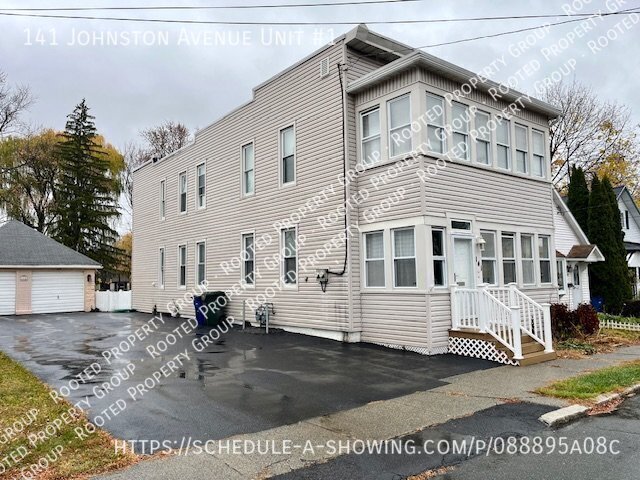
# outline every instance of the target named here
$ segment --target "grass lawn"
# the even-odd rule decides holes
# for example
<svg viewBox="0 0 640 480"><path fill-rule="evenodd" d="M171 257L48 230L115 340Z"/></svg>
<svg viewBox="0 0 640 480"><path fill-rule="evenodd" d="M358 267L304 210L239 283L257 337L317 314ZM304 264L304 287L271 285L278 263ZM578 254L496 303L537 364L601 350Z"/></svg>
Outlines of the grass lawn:
<svg viewBox="0 0 640 480"><path fill-rule="evenodd" d="M43 468L38 467L37 474L33 475L26 474L24 478L40 478L50 480L82 477L123 467L134 463L137 459L134 455L115 452L112 438L105 432L98 429L83 439L78 438L74 428L86 426L87 420L82 413L76 411L69 415L72 404L62 402L56 403L49 395L49 388L36 377L19 364L0 352L0 460L2 464L0 471L0 479L19 477L22 469L27 469L41 461ZM47 426L49 431L36 440L38 432L44 432Z"/></svg>
<svg viewBox="0 0 640 480"><path fill-rule="evenodd" d="M536 392L547 396L551 396L566 399L587 400L591 400L601 394L620 391L635 384L640 383L640 360L598 370L563 380L555 382L545 387L540 388Z"/></svg>

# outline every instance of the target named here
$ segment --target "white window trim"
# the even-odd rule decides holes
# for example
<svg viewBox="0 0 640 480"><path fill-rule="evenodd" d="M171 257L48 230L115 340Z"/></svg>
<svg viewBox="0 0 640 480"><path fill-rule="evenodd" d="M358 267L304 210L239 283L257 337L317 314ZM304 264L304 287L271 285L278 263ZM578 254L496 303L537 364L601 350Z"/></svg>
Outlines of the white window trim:
<svg viewBox="0 0 640 480"><path fill-rule="evenodd" d="M479 109L474 109L473 115L474 123L474 146L475 148L474 163L486 167L494 167L493 143L493 133L490 127L488 133L489 139L481 138L478 134L478 124L476 120L478 115L486 115L488 118L487 124L492 125L492 114L487 111ZM483 163L478 160L478 143L488 143L488 154L487 163Z"/></svg>
<svg viewBox="0 0 640 480"><path fill-rule="evenodd" d="M397 290L418 290L418 275L417 252L416 238L417 236L416 226L409 226L407 227L390 228L390 233L392 261L391 268L392 268L393 288ZM396 277L395 260L398 259L409 259L413 258L416 277L416 286L398 286ZM395 246L395 232L402 230L413 230L414 253L413 257L400 257L396 257Z"/></svg>
<svg viewBox="0 0 640 480"><path fill-rule="evenodd" d="M178 213L182 215L186 214L188 211L188 176L186 170L179 173L178 176ZM183 212L181 209L181 199L182 195L181 188L181 178L184 174L185 178L185 209Z"/></svg>
<svg viewBox="0 0 640 480"><path fill-rule="evenodd" d="M188 251L187 244L182 244L177 246L177 285L178 289L186 289L186 285L188 281L187 277L188 275L188 267L187 269L188 261ZM185 264L184 262L185 270L185 284L181 286L180 280L182 263L181 265L181 256L180 251L184 246L185 252Z"/></svg>
<svg viewBox="0 0 640 480"><path fill-rule="evenodd" d="M286 188L294 186L297 184L298 175L297 168L297 132L296 123L295 121L278 129L278 156L279 188ZM294 181L283 183L283 177L284 173L283 164L284 156L283 158L282 132L289 128L293 128L294 144Z"/></svg>
<svg viewBox="0 0 640 480"><path fill-rule="evenodd" d="M160 221L164 221L166 218L166 206L167 206L166 202L167 194L166 196L167 190L166 185L166 177L160 180L159 191L160 189L160 206L159 204Z"/></svg>
<svg viewBox="0 0 640 480"><path fill-rule="evenodd" d="M547 177L546 146L546 137L544 132L535 128L531 128L531 148L532 154L531 156L534 161L537 157L541 157L542 160L541 165L541 175L537 175L533 173L533 168L531 168L531 175L535 178L545 178ZM533 140L536 135L542 135L542 141L543 151L540 153L536 153L535 148L535 143Z"/></svg>
<svg viewBox="0 0 640 480"><path fill-rule="evenodd" d="M386 242L384 229L368 231L362 233L362 241L363 251L362 255L363 261L363 271L364 275L363 282L364 288L374 290L382 290L387 288L387 271L386 248ZM368 285L367 268L367 261L379 261L382 260L384 269L383 274L384 284L381 286L372 286ZM383 248L383 254L382 258L375 258L371 259L367 257L366 240L366 236L372 234L378 234L382 234Z"/></svg>
<svg viewBox="0 0 640 480"><path fill-rule="evenodd" d="M520 258L521 276L521 283L523 287L530 287L535 286L539 284L539 276L538 269L536 265L537 261L536 249L537 245L536 240L536 235L532 233L523 232L518 235L518 249ZM533 282L529 283L525 282L524 273L524 261L532 262L533 268ZM527 237L531 238L532 253L532 257L524 257L524 253L522 249L522 237Z"/></svg>
<svg viewBox="0 0 640 480"><path fill-rule="evenodd" d="M166 267L167 261L166 254L166 250L165 246L161 246L158 250L158 288L164 290L166 281Z"/></svg>
<svg viewBox="0 0 640 480"><path fill-rule="evenodd" d="M256 155L255 142L253 138L249 141L244 143L240 146L240 156L241 184L241 198L246 198L251 197L255 195L256 185ZM245 147L248 147L250 144L253 148L253 181L254 179L253 187L253 191L249 193L246 193L245 174L245 160L244 155Z"/></svg>
<svg viewBox="0 0 640 480"><path fill-rule="evenodd" d="M205 210L207 205L207 188L206 184L207 180L207 170L206 161L204 161L195 166L195 203L197 211L201 210ZM199 177L198 170L200 166L204 166L204 193L203 204L204 205L200 206L199 182Z"/></svg>
<svg viewBox="0 0 640 480"><path fill-rule="evenodd" d="M553 285L554 281L554 276L553 278L554 271L552 250L551 235L536 235L536 239L538 246L535 253L537 254L538 274L538 280L542 286L546 286ZM549 261L550 278L550 282L542 282L542 273L541 262L545 261ZM541 257L539 253L539 245L542 238L548 238L548 246L547 257Z"/></svg>
<svg viewBox="0 0 640 480"><path fill-rule="evenodd" d="M365 168L369 168L379 164L383 161L382 129L383 121L381 109L379 104L376 105L359 112L360 124L360 162ZM363 125L363 118L375 111L378 111L379 121L379 134L367 137L363 135L364 130ZM366 141L374 139L377 137L379 139L380 147L379 156L378 160L372 163L367 163L364 157L365 153L363 146Z"/></svg>
<svg viewBox="0 0 640 480"><path fill-rule="evenodd" d="M514 148L515 154L514 169L515 173L522 175L531 175L530 155L529 136L530 128L526 125L518 122L514 122ZM517 136L515 133L519 127L525 129L525 139L526 143L525 150L518 148L517 141ZM521 172L518 168L518 152L523 152L525 155L525 170Z"/></svg>
<svg viewBox="0 0 640 480"><path fill-rule="evenodd" d="M481 251L480 259L481 271L481 277L483 283L485 278L482 278L482 265L484 261L492 261L494 273L495 283L488 285L494 286L498 286L500 283L498 268L498 239L497 232L493 230L482 229L479 233L487 233L493 235L494 249L494 257L484 257L484 251L486 250Z"/></svg>
<svg viewBox="0 0 640 480"><path fill-rule="evenodd" d="M409 101L409 123L395 128L394 130L401 130L407 128L411 131L411 123L413 120L413 113L411 91L407 92L390 99L386 100L386 117L385 126L387 134L387 156L389 161L396 159L402 158L409 155L413 150L414 139L413 138L413 132L411 132L410 141L410 147L408 152L392 155L392 140L391 136L390 109L393 102L400 100L405 97L407 97ZM383 162L379 162L375 165L378 165ZM382 123L381 128L382 130Z"/></svg>
<svg viewBox="0 0 640 480"><path fill-rule="evenodd" d="M240 248L241 256L240 281L242 286L246 289L254 290L256 287L257 276L256 272L257 268L256 257L256 239L255 230L251 230L247 231L240 232ZM244 251L245 251L244 238L249 235L253 235L254 255L254 260L253 258L254 266L254 275L253 284L249 284L245 282L246 276L245 266Z"/></svg>
<svg viewBox="0 0 640 480"><path fill-rule="evenodd" d="M429 244L431 248L430 250L430 254L427 258L431 257L431 268L433 271L433 285L434 289L449 289L449 276L448 269L447 252L449 251L447 237L448 239L446 227L435 226L431 226L428 231L430 238ZM442 241L443 255L437 257L433 252L433 247L432 232L435 231L441 231L443 236ZM435 273L434 262L437 260L443 260L443 265L444 285L435 285Z"/></svg>
<svg viewBox="0 0 640 480"><path fill-rule="evenodd" d="M508 139L507 137L508 144L502 143L498 141L497 128L496 129L496 161L495 165L498 170L507 171L513 171L513 151L511 146L512 140L512 136L511 129L513 122L504 117L498 116L496 118L496 125L499 123L506 123ZM507 167L503 167L499 165L498 158L498 151L500 146L506 147L507 151Z"/></svg>
<svg viewBox="0 0 640 480"><path fill-rule="evenodd" d="M206 259L207 255L207 244L206 239L196 241L195 248L195 282L196 286L202 285L207 279L207 263ZM204 254L204 278L200 281L198 280L199 262L199 244L204 244L205 251Z"/></svg>
<svg viewBox="0 0 640 480"><path fill-rule="evenodd" d="M300 283L299 260L300 256L299 245L298 225L296 224L291 227L283 228L280 229L280 243L279 247L280 265L280 281L283 289L293 290L297 291ZM296 284L286 283L285 280L284 234L284 230L295 229L296 251Z"/></svg>
<svg viewBox="0 0 640 480"><path fill-rule="evenodd" d="M442 115L445 122L441 125L431 122L428 116L425 117L427 121L426 138L426 144L429 145L428 138L428 131L429 127L433 127L442 129L443 134L442 143L442 152L438 152L430 149L428 149L429 153L443 156L447 154L448 148L448 144L446 131L447 113L446 102L443 96L434 93L427 90L426 95L425 107L426 107L428 113L428 98L430 97L439 99L443 108Z"/></svg>
<svg viewBox="0 0 640 480"><path fill-rule="evenodd" d="M519 251L518 243L519 239L517 233L509 231L501 231L500 234L500 275L499 284L507 285L512 282L506 283L504 276L504 261L514 262L515 274L515 278L513 283L518 283L519 277L519 273L521 269L518 266L519 261L518 256L518 249ZM513 257L505 257L503 251L503 247L502 242L505 237L511 238L513 241Z"/></svg>
<svg viewBox="0 0 640 480"><path fill-rule="evenodd" d="M470 134L472 129L471 120L471 110L469 105L458 101L451 101L451 119L450 123L451 133L451 148L449 151L452 155L452 157L460 161L468 163L471 161L472 157ZM469 121L465 122L467 126L466 132L454 128L453 123L454 119L453 110L454 104L460 105L466 108L466 116ZM466 138L466 144L467 148L466 151L467 157L461 157L453 153L453 151L457 144L454 140L456 134L464 135Z"/></svg>

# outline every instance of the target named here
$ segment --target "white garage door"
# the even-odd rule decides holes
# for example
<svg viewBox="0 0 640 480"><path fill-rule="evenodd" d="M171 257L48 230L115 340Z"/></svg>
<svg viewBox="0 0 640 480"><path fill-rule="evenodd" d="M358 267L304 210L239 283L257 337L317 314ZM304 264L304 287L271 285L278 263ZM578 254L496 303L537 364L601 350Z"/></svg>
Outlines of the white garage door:
<svg viewBox="0 0 640 480"><path fill-rule="evenodd" d="M0 272L0 315L11 315L15 314L16 283L16 272Z"/></svg>
<svg viewBox="0 0 640 480"><path fill-rule="evenodd" d="M32 278L32 313L56 313L80 311L84 311L84 274L80 271L34 271Z"/></svg>

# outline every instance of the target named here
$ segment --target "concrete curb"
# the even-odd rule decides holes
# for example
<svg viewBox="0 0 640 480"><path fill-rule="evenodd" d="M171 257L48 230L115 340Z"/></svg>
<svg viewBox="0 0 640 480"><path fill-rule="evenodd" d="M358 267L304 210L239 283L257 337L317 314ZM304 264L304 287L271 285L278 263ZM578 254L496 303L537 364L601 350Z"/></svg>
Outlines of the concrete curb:
<svg viewBox="0 0 640 480"><path fill-rule="evenodd" d="M553 427L565 424L578 418L585 417L591 408L581 405L576 404L558 409L547 413L538 418L540 421L549 427ZM594 406L600 406L614 400L624 397L630 396L640 391L640 383L632 386L618 393L606 394L601 395L596 398Z"/></svg>

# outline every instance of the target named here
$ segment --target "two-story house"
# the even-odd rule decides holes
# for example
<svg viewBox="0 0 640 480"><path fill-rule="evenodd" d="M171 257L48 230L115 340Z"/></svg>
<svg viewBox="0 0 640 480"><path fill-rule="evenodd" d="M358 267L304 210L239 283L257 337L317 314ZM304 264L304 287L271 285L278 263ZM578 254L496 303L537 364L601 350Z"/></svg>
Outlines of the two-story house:
<svg viewBox="0 0 640 480"><path fill-rule="evenodd" d="M132 278L134 308L144 312L171 310L177 300L206 280L208 290L225 290L229 297L229 313L237 320L252 320L253 312L260 304L273 303L272 324L285 330L351 342L368 342L430 354L490 350L488 357L516 364L529 357L542 361L552 356L548 304L558 300L554 228L554 205L548 146L548 121L559 113L552 106L499 85L462 68L359 26L253 89L253 99L198 132L192 143L164 158L149 162L134 172L134 230Z"/></svg>
<svg viewBox="0 0 640 480"><path fill-rule="evenodd" d="M614 188L620 213L620 219L624 236L625 247L627 254L627 261L631 277L634 297L637 297L640 291L640 211L637 206L633 197L626 186L619 186Z"/></svg>

